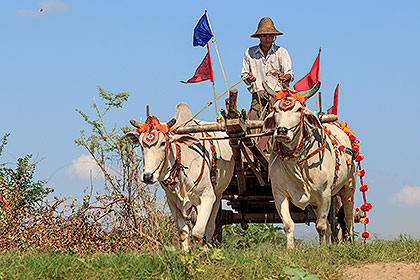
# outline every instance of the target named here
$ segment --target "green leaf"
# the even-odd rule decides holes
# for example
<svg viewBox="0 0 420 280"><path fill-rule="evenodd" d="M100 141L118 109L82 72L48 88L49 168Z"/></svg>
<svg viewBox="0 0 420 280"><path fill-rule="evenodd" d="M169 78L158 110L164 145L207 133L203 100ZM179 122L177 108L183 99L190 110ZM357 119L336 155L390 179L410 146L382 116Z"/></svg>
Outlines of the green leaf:
<svg viewBox="0 0 420 280"><path fill-rule="evenodd" d="M292 267L286 267L288 266L284 267L283 268L284 273L290 276L290 280L318 280L323 279L319 276L314 274L311 274L302 268L298 266Z"/></svg>

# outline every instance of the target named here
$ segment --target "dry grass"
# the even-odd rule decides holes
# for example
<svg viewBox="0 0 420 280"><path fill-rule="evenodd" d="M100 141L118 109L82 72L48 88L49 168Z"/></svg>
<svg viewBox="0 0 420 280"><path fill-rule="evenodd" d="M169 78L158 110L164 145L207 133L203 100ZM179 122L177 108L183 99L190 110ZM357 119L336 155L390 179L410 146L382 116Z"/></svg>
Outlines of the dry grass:
<svg viewBox="0 0 420 280"><path fill-rule="evenodd" d="M94 204L89 202L89 195L86 195L82 204L76 207L74 200L71 205L66 205L66 199L57 199L52 203L44 202L36 206L19 207L10 201L2 209L2 219L0 219L0 247L2 252L14 250L21 251L36 250L83 254L101 252L116 252L138 250L154 251L171 242L175 231L172 220L163 210L163 206L155 205L153 211L149 209L140 209L127 218L123 211L125 204L123 199L113 203L98 200ZM135 225L133 220L135 215Z"/></svg>

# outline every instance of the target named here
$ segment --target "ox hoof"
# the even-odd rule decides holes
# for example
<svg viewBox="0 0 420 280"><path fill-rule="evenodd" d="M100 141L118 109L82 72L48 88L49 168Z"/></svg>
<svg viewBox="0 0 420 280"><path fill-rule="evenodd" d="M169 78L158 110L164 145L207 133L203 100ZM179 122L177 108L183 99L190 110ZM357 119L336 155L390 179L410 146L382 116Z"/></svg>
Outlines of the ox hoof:
<svg viewBox="0 0 420 280"><path fill-rule="evenodd" d="M179 235L179 239L181 242L185 241L188 237L188 233L184 231L182 231Z"/></svg>

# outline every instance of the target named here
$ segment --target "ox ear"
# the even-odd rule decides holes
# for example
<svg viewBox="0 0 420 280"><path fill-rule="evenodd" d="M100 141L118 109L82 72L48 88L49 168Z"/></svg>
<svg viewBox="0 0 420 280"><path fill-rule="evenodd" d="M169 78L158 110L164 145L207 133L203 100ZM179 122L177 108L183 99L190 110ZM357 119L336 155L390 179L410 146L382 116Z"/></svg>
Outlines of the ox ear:
<svg viewBox="0 0 420 280"><path fill-rule="evenodd" d="M276 127L276 125L274 117L274 110L264 119L263 128L263 132L267 132L275 129Z"/></svg>
<svg viewBox="0 0 420 280"><path fill-rule="evenodd" d="M189 135L177 135L170 137L169 142L170 143L176 143L182 145L187 145L187 146L192 144L200 142L199 141L199 139Z"/></svg>
<svg viewBox="0 0 420 280"><path fill-rule="evenodd" d="M305 106L304 111L304 118L306 123L313 127L322 128L322 125L318 117L311 111L307 108Z"/></svg>
<svg viewBox="0 0 420 280"><path fill-rule="evenodd" d="M140 136L137 132L133 131L127 133L126 132L125 137L130 140L130 142L134 145L138 145L139 143L139 136Z"/></svg>

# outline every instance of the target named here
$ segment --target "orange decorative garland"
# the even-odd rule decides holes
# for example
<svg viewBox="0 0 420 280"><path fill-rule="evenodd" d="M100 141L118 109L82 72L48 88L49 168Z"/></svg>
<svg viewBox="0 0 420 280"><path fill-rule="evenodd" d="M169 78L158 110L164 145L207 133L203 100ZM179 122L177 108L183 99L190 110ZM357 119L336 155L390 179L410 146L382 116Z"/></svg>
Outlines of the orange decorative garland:
<svg viewBox="0 0 420 280"><path fill-rule="evenodd" d="M369 186L363 183L363 178L365 175L365 170L361 166L361 162L365 157L359 153L360 143L354 135L354 131L347 127L347 123L343 121L340 121L337 126L341 128L348 136L352 144L353 158L357 163L358 171L357 169L356 173L360 178L361 185L359 189L362 193L363 197L363 204L360 208L361 211L365 212L365 217L361 218L360 221L364 226L364 231L362 234L362 238L364 238L364 243L366 243L366 239L371 235L367 230L367 224L369 223L369 219L366 213L372 209L372 204L367 202L366 196L366 192L369 188ZM360 211L356 208L356 212ZM346 163L349 164L349 162Z"/></svg>
<svg viewBox="0 0 420 280"><path fill-rule="evenodd" d="M276 101L289 97L293 97L303 105L305 106L305 103L307 99L304 96L297 92L289 88L284 89L286 90L280 91L274 96L274 101Z"/></svg>
<svg viewBox="0 0 420 280"><path fill-rule="evenodd" d="M141 133L149 132L153 130L157 130L157 131L162 133L165 134L168 132L168 128L166 124L164 124L160 123L160 122L156 116L149 116L146 120L146 122L141 125L139 129L138 127L136 130L136 132L140 134Z"/></svg>

